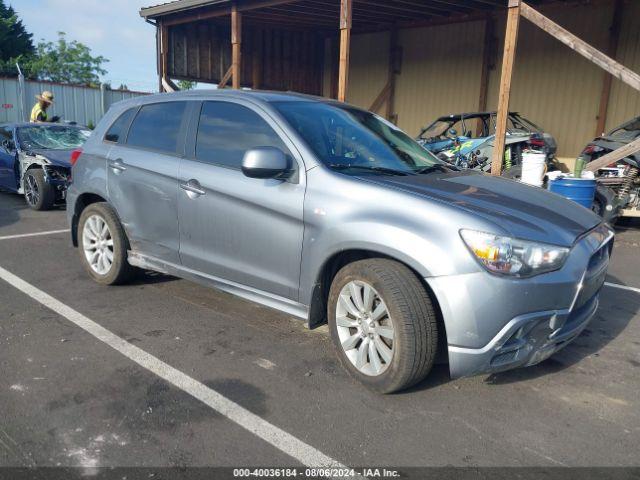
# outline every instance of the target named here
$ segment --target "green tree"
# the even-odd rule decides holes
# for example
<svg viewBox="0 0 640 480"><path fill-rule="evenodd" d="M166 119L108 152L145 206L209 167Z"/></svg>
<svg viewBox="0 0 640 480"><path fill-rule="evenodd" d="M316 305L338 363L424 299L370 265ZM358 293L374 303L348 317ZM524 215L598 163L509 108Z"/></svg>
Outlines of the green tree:
<svg viewBox="0 0 640 480"><path fill-rule="evenodd" d="M108 73L102 67L108 60L102 56L93 56L89 47L77 41L67 41L65 32L58 32L58 39L55 43L42 41L37 44L35 55L27 61L24 68L26 72L24 76L41 80L46 80L64 83L81 84L96 87L99 83L99 76Z"/></svg>
<svg viewBox="0 0 640 480"><path fill-rule="evenodd" d="M5 5L4 0L0 0L0 73L8 75L16 75L15 61L20 61L24 58L33 55L35 51L32 41L32 35L27 32L21 20L19 20L13 8Z"/></svg>
<svg viewBox="0 0 640 480"><path fill-rule="evenodd" d="M197 84L196 82L192 81L183 80L179 80L176 85L177 85L180 90L191 90L195 88Z"/></svg>

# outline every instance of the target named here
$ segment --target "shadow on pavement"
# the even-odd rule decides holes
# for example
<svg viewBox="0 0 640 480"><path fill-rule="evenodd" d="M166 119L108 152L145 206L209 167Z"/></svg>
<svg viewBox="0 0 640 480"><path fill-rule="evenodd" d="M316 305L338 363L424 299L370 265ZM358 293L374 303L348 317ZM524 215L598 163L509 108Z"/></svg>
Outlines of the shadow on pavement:
<svg viewBox="0 0 640 480"><path fill-rule="evenodd" d="M8 226L19 221L20 219L20 211L28 208L24 201L23 197L15 194L0 190L0 227Z"/></svg>
<svg viewBox="0 0 640 480"><path fill-rule="evenodd" d="M497 385L529 380L548 374L559 372L580 362L585 358L596 354L624 331L629 323L640 310L640 294L604 287L600 295L600 306L595 316L581 335L565 348L540 364L490 375L485 379L486 383ZM609 276L611 282L623 284L614 277Z"/></svg>
<svg viewBox="0 0 640 480"><path fill-rule="evenodd" d="M127 285L146 285L159 284L178 280L179 278L153 271L144 271L139 273L138 273L132 281L128 282Z"/></svg>

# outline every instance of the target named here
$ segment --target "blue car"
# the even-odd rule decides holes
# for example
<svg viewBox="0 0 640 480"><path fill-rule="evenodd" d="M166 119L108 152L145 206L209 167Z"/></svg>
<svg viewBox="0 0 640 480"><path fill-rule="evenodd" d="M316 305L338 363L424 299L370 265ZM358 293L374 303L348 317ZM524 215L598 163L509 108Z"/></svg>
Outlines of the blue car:
<svg viewBox="0 0 640 480"><path fill-rule="evenodd" d="M65 200L71 169L70 157L73 151L81 146L89 136L91 132L88 128L74 125L50 123L11 123L0 125L0 188L23 195L29 207L35 210L46 210Z"/></svg>

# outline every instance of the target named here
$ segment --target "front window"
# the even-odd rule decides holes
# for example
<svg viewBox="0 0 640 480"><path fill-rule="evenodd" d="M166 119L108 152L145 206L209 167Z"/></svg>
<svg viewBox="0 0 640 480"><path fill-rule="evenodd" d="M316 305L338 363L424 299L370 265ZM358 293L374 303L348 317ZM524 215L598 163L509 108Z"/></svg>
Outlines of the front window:
<svg viewBox="0 0 640 480"><path fill-rule="evenodd" d="M31 126L18 128L17 133L18 138L21 148L27 150L35 149L64 150L74 149L82 146L89 137L92 132L88 129L62 125L58 126Z"/></svg>
<svg viewBox="0 0 640 480"><path fill-rule="evenodd" d="M374 114L345 105L338 106L317 102L302 102L275 102L274 106L300 135L323 163L330 168L349 174L361 174L365 172L387 174L414 174L436 169L445 169L445 164L423 148L393 124Z"/></svg>

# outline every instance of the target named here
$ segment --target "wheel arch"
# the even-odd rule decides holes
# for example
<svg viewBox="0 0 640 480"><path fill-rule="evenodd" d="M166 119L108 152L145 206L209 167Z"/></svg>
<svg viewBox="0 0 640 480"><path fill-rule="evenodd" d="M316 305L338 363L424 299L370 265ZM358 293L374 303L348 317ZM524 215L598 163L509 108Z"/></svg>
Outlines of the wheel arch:
<svg viewBox="0 0 640 480"><path fill-rule="evenodd" d="M418 279L427 293L432 303L437 316L438 330L438 353L447 353L447 342L446 331L440 306L438 300L433 291L419 272L411 265L403 260L382 252L370 249L355 249L340 250L327 259L319 270L314 283L309 310L309 328L314 328L328 322L326 316L329 291L334 278L340 269L349 264L359 260L380 258L394 261L408 268Z"/></svg>
<svg viewBox="0 0 640 480"><path fill-rule="evenodd" d="M71 224L71 234L73 246L78 248L78 237L77 235L79 218L84 210L90 205L94 203L107 202L107 200L98 194L87 192L79 195L74 204L74 211Z"/></svg>

